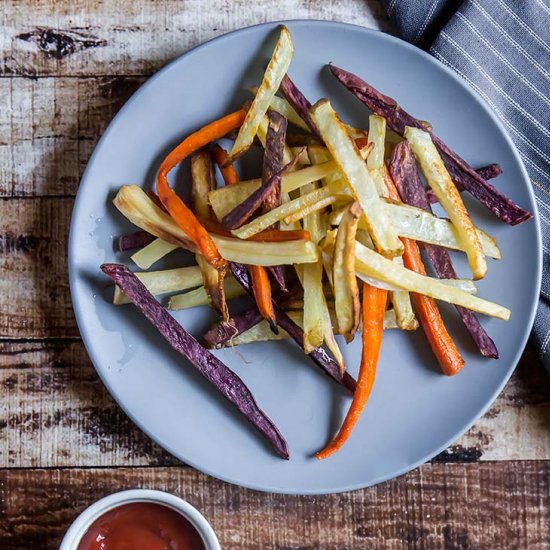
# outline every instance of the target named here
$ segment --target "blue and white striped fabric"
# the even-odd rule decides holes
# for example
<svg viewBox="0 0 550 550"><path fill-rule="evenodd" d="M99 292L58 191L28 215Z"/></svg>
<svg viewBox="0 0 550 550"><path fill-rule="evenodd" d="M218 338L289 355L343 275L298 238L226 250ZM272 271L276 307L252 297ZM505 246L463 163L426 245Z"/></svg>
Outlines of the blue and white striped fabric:
<svg viewBox="0 0 550 550"><path fill-rule="evenodd" d="M388 15L403 38L426 49L440 61L458 73L491 107L503 123L519 151L531 178L536 196L542 224L544 263L541 297L532 336L544 363L550 370L550 0L384 0Z"/></svg>

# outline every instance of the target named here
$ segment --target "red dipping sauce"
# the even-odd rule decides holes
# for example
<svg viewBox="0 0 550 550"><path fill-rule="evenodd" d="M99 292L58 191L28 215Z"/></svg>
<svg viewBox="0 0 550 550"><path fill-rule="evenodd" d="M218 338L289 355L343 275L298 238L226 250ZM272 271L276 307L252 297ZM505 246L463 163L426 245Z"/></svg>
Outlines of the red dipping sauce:
<svg viewBox="0 0 550 550"><path fill-rule="evenodd" d="M144 502L137 502L118 506L107 512L94 521L82 538L78 546L78 550L206 550L201 537L195 528L186 518L176 511L161 504Z"/></svg>

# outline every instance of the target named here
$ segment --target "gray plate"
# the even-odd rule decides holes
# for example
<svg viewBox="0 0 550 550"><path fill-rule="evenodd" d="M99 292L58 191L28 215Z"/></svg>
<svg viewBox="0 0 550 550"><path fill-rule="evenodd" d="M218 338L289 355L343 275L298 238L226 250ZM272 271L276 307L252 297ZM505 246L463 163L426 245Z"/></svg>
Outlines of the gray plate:
<svg viewBox="0 0 550 550"><path fill-rule="evenodd" d="M160 158L184 135L240 104L247 96L243 89L257 83L276 38L275 23L243 29L208 42L176 60L148 81L116 116L97 147L80 186L71 224L69 260L72 296L78 324L88 352L104 384L134 422L164 448L188 464L224 480L255 489L294 494L321 494L365 487L398 476L428 460L458 438L484 412L505 385L519 358L532 324L539 290L541 265L540 236L536 219L514 228L501 224L477 204L468 202L477 224L497 237L504 259L490 262L488 276L479 285L479 295L509 307L513 313L508 323L484 317L483 323L498 345L502 357L497 361L481 359L450 308L442 307L468 364L454 379L441 375L420 329L415 334L392 331L385 333L377 377L371 399L350 440L339 454L320 462L311 455L328 441L349 404L349 399L289 342L265 343L217 352L220 358L241 375L287 439L292 453L289 463L277 458L243 419L233 412L162 340L132 306L114 307L108 301L112 294L98 268L103 261L128 261L113 253L113 237L131 229L110 203L118 186L129 182L149 187ZM498 161L505 171L495 184L514 200L535 212L535 202L524 167L508 136L488 107L453 74L427 54L393 37L354 26L328 22L300 21L288 23L296 46L290 74L311 101L328 96L344 119L361 127L369 113L328 75L324 65L329 62L358 73L420 118L431 121L438 135L475 166ZM212 319L206 308L175 314L183 326L199 336ZM350 371L356 373L360 354L359 339L344 349ZM457 254L457 269L465 277L468 273L465 262ZM174 175L180 190L185 187L184 171ZM178 253L169 261L177 264L190 259Z"/></svg>

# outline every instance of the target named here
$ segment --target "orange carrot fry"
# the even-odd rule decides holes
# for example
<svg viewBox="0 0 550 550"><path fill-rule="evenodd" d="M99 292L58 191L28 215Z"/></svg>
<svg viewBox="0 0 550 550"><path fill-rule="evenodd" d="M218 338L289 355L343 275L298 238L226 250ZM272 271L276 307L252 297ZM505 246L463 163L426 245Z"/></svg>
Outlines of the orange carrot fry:
<svg viewBox="0 0 550 550"><path fill-rule="evenodd" d="M271 287L267 269L261 266L250 266L250 270L255 300L259 310L262 315L268 322L275 333L278 333L273 305Z"/></svg>
<svg viewBox="0 0 550 550"><path fill-rule="evenodd" d="M363 283L363 301L362 308L363 318L362 341L362 355L357 385L350 408L338 433L330 444L316 454L317 459L324 459L341 449L349 437L368 400L374 383L376 370L382 339L384 314L386 307L387 291L373 287L367 283Z"/></svg>
<svg viewBox="0 0 550 550"><path fill-rule="evenodd" d="M218 166L224 180L225 185L230 185L238 183L239 179L234 167L232 163L226 165L229 157L227 151L217 144L214 144L211 150L212 156L215 162Z"/></svg>
<svg viewBox="0 0 550 550"><path fill-rule="evenodd" d="M163 205L177 224L196 245L207 261L217 269L222 270L226 269L226 262L222 257L207 231L200 223L194 214L170 187L167 178L168 172L189 155L213 141L222 137L232 130L241 126L246 115L245 110L239 110L209 124L187 137L173 150L169 154L162 163L157 176L157 193L160 200Z"/></svg>
<svg viewBox="0 0 550 550"><path fill-rule="evenodd" d="M464 362L456 345L446 329L435 300L429 297L415 293L410 294L417 311L423 330L443 373L450 376L455 374L463 368ZM413 240L401 238L404 245L403 262L405 267L422 275L426 275L426 271L422 261L417 243ZM390 200L400 201L400 197L389 172L386 167L385 182Z"/></svg>

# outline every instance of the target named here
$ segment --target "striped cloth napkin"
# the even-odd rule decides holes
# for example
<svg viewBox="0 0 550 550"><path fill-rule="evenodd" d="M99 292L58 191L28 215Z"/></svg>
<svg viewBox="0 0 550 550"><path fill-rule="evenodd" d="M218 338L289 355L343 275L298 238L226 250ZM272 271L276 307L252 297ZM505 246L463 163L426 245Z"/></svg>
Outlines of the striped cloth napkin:
<svg viewBox="0 0 550 550"><path fill-rule="evenodd" d="M542 224L544 263L541 294L532 336L544 364L550 371L550 0L384 0L387 12L402 38L427 50L436 58L460 75L491 107L503 123L518 149L532 181Z"/></svg>

